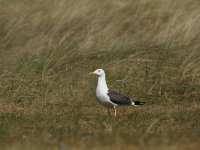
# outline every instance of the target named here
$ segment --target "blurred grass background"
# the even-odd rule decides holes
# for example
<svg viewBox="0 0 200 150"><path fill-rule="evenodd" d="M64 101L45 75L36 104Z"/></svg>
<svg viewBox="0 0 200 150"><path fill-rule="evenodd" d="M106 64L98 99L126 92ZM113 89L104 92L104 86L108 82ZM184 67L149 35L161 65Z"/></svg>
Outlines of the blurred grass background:
<svg viewBox="0 0 200 150"><path fill-rule="evenodd" d="M177 0L108 0L66 0L44 0L0 0L0 140L0 147L7 149L88 149L168 149L172 150L179 149L183 150L200 148L200 123L199 119L200 113L200 6L199 0L189 0L185 1ZM109 87L117 90L125 95L138 100L146 101L146 105L139 107L126 107L118 108L118 118L107 117L107 111L95 101L95 94L96 78L89 78L88 73L98 68L105 68Z"/></svg>

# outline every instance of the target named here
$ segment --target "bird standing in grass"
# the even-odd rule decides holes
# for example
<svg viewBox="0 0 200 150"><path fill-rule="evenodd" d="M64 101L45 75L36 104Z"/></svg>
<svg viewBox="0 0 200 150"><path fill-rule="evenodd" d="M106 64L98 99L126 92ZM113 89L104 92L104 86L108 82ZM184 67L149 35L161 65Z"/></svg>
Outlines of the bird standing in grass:
<svg viewBox="0 0 200 150"><path fill-rule="evenodd" d="M103 69L98 69L93 72L90 72L90 75L97 75L98 77L98 81L96 89L96 95L97 101L108 109L108 113L110 116L110 109L114 108L114 115L116 118L116 112L117 114L116 107L121 106L136 106L145 104L145 102L133 101L127 97L122 95L115 91L108 89L108 87L106 83L106 79L105 72Z"/></svg>

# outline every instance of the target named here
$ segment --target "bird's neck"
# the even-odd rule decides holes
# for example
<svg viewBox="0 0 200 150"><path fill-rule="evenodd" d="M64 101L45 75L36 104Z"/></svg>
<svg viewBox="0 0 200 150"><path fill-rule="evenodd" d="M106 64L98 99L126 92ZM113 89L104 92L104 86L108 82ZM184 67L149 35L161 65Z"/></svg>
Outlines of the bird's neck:
<svg viewBox="0 0 200 150"><path fill-rule="evenodd" d="M99 76L98 79L97 90L99 90L104 91L104 89L106 93L108 91L108 87L106 83L106 79L104 74L103 76Z"/></svg>

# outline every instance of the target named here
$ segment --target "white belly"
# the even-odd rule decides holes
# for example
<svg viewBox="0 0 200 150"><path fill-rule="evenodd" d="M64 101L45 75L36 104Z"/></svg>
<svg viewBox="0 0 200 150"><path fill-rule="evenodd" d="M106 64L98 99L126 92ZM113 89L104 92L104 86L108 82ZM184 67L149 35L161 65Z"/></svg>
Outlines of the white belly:
<svg viewBox="0 0 200 150"><path fill-rule="evenodd" d="M110 100L109 95L108 97L107 92L99 92L97 89L96 93L96 97L98 102L104 106L108 108L113 108L117 106L117 104L115 104L112 102Z"/></svg>

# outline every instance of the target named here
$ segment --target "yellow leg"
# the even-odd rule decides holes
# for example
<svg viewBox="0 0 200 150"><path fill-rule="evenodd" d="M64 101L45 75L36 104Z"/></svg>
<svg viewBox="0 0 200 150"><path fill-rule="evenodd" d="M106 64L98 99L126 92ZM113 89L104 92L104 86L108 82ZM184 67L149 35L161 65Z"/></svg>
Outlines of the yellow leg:
<svg viewBox="0 0 200 150"><path fill-rule="evenodd" d="M115 107L114 109L114 114L115 118L117 114L117 111Z"/></svg>
<svg viewBox="0 0 200 150"><path fill-rule="evenodd" d="M107 109L108 113L108 116L110 116L110 109Z"/></svg>

